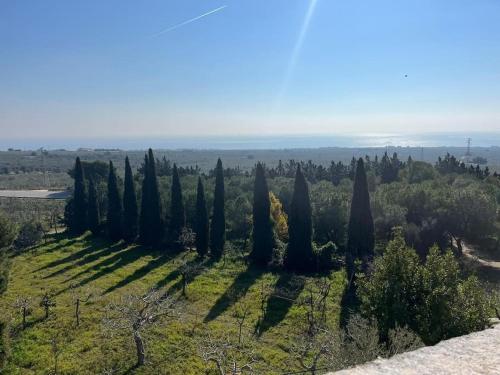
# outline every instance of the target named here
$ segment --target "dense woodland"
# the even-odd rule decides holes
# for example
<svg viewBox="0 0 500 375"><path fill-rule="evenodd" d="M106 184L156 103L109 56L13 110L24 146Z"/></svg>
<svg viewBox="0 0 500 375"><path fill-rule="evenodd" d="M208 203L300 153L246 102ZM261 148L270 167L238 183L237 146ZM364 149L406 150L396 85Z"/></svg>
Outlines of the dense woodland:
<svg viewBox="0 0 500 375"><path fill-rule="evenodd" d="M204 269L229 264L239 258L253 273L267 272L303 281L299 291L310 291L303 301L304 316L300 332L293 332L292 345L286 350L296 361L297 370L314 375L322 369L343 368L381 356L385 356L485 328L495 313L497 298L484 283L484 277L468 267L462 256L465 246L474 246L492 254L500 253L500 177L486 166L467 165L448 153L433 164L407 158L401 161L397 153L353 159L349 162L333 161L328 164L290 160L269 166L255 160L252 168L226 167L220 158L213 169L202 169L196 165L179 166L165 157L156 158L151 148L140 165L133 168L128 157L117 167L117 161L82 161L78 156L69 173L74 182L73 193L64 210L64 222L71 236L87 236L133 247L136 259L158 250L165 259L190 255L191 261L183 263L180 271L183 297L188 286ZM137 310L147 314L133 324L132 334L137 356L136 368L144 367L147 357L140 331L148 326L148 320L167 315L173 317L190 309L184 305L180 306L176 296L153 290L143 295L130 295L121 307L115 305L105 325L118 330ZM219 338L199 353L209 370L218 368L221 374L233 365L243 370L267 368L241 342L242 328L248 316L244 309L234 313L239 324L239 342L235 346ZM40 239L31 239L39 227L33 222L25 229L25 243L10 220L1 216L1 247L19 253ZM343 274L338 312L327 306L333 278L337 271ZM271 312L262 301L263 312L254 324L255 338L266 329ZM8 281L9 256L4 250L0 263L0 293ZM48 318L57 297L46 292L39 303ZM26 311L34 306L21 298L16 305L22 316L21 329L25 329ZM229 355L212 356L230 347L238 353ZM352 362L339 360L345 357L357 358ZM293 289L288 281L286 297ZM1 348L4 358L8 351Z"/></svg>

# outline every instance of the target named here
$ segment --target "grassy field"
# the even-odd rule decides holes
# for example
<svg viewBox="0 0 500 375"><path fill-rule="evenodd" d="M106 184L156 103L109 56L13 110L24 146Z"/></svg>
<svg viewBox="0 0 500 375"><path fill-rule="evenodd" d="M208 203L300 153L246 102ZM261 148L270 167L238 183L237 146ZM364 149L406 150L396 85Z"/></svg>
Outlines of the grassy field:
<svg viewBox="0 0 500 375"><path fill-rule="evenodd" d="M13 258L9 287L0 304L2 315L9 316L12 333L10 359L6 369L6 374L52 374L55 360L54 352L58 352L58 374L95 374L111 368L117 373L150 374L199 374L207 372L207 366L197 354L199 346L208 331L215 336L229 335L236 339L238 329L234 315L234 310L248 305L250 313L243 326L244 341L256 348L255 353L259 361L255 366L256 373L278 374L299 369L288 352L294 338L293 333L305 320L306 309L300 302L306 294L310 280L283 273L265 273L257 269L247 267L242 256L234 249L226 260L207 265L188 286L186 298L181 295L182 286L179 266L186 255L170 256L134 245L112 244L86 236L74 239L58 235L45 244ZM153 327L146 335L147 365L134 370L135 354L132 337L126 334L109 335L102 325L106 304L127 294L142 293L153 287L177 296L181 317ZM344 284L344 271L337 271L328 276L332 281L328 318L333 326L338 321L340 300ZM97 298L82 306L82 323L76 327L71 289L74 284L96 291ZM292 291L285 300L271 295L267 300L267 309L259 335L253 335L255 325L259 317L263 285L273 289L285 287ZM33 313L28 319L28 327L22 331L20 312L13 307L18 296L29 296L33 298ZM39 305L40 298L47 289L55 294L56 305L49 319L44 319L44 311ZM194 254L189 254L190 260L194 259Z"/></svg>

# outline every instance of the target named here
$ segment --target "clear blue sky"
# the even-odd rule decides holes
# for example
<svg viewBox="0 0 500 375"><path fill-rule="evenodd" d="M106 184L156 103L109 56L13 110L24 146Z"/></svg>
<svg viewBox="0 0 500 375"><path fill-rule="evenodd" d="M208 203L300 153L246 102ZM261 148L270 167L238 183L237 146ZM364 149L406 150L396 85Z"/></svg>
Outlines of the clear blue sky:
<svg viewBox="0 0 500 375"><path fill-rule="evenodd" d="M500 131L500 0L356 0L162 0L152 1L98 0L74 1L16 1L0 0L0 128L4 137L41 136L80 137L158 135L321 134L359 134L443 131ZM160 32L216 9L220 10L173 30Z"/></svg>

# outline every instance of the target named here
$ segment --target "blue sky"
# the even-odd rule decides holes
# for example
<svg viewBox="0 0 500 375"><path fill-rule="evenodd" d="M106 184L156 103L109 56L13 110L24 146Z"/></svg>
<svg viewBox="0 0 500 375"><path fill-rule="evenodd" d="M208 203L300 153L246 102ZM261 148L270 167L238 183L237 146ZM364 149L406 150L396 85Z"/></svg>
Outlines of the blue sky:
<svg viewBox="0 0 500 375"><path fill-rule="evenodd" d="M500 131L500 0L381 0L377 1L299 0L177 0L147 1L103 0L69 1L0 1L0 128L4 137L18 138L26 135L43 137L156 136L300 134L374 134L458 131ZM161 31L219 8L220 10L176 29L158 35ZM311 21L304 25L308 13Z"/></svg>

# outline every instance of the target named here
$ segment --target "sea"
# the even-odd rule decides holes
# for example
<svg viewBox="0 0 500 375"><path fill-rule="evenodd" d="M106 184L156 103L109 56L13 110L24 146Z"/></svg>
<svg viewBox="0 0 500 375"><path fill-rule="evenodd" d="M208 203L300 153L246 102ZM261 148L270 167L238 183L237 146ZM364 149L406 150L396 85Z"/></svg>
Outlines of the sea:
<svg viewBox="0 0 500 375"><path fill-rule="evenodd" d="M466 147L470 138L471 147L500 147L500 131L488 133L446 133L408 134L372 134L350 135L320 134L253 136L227 136L169 137L165 136L153 137L129 137L75 138L28 138L0 139L0 150L14 149L29 150L36 150L42 148L49 150L63 149L68 150L76 150L81 148L98 149L142 150L147 148L181 150L179 149L216 150L298 149L335 147L350 148L383 147Z"/></svg>

